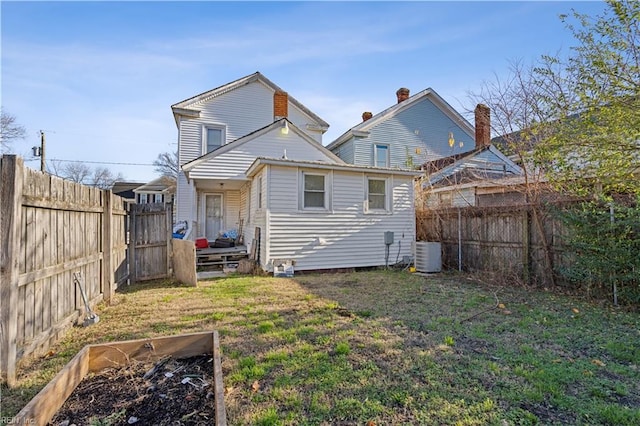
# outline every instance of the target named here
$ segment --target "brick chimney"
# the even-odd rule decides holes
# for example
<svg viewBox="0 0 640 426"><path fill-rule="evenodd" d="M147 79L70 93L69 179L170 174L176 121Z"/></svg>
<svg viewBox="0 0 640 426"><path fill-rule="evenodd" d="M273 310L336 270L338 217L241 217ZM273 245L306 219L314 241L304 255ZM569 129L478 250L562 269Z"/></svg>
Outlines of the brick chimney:
<svg viewBox="0 0 640 426"><path fill-rule="evenodd" d="M477 149L482 147L489 146L491 141L490 114L490 108L482 104L478 104L475 109L475 145Z"/></svg>
<svg viewBox="0 0 640 426"><path fill-rule="evenodd" d="M274 120L288 117L288 96L287 92L279 91L274 92Z"/></svg>
<svg viewBox="0 0 640 426"><path fill-rule="evenodd" d="M373 115L372 112L366 111L362 113L362 121L364 122L372 118Z"/></svg>
<svg viewBox="0 0 640 426"><path fill-rule="evenodd" d="M408 88L402 87L396 91L397 100L397 104L409 98L410 94L410 90Z"/></svg>

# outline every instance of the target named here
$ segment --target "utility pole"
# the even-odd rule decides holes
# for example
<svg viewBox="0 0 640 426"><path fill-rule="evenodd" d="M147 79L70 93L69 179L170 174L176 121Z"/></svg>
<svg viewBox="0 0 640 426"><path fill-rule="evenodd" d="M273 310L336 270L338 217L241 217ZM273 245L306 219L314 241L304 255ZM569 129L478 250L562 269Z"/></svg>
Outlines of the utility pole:
<svg viewBox="0 0 640 426"><path fill-rule="evenodd" d="M41 138L41 147L40 151L41 163L41 171L45 173L45 135L44 131L40 130Z"/></svg>

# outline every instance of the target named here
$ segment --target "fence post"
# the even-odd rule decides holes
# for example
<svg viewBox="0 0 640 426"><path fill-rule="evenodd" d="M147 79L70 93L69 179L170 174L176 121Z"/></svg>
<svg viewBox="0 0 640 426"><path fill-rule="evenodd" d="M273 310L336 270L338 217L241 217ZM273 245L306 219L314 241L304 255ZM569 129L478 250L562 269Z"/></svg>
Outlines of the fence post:
<svg viewBox="0 0 640 426"><path fill-rule="evenodd" d="M170 203L164 203L165 209L167 231L166 260L167 265L166 270L167 274L167 278L171 278L173 275L173 267L172 260L173 256L172 249L173 227L173 217L171 205Z"/></svg>
<svg viewBox="0 0 640 426"><path fill-rule="evenodd" d="M112 190L103 190L103 227L102 232L103 236L102 243L103 260L102 265L102 282L104 283L103 292L103 299L110 305L114 290L114 273L112 265L113 239L112 235L113 229L113 215Z"/></svg>
<svg viewBox="0 0 640 426"><path fill-rule="evenodd" d="M528 207L523 210L522 225L522 260L523 276L523 280L527 285L531 285L531 248L530 225L531 221L529 209Z"/></svg>
<svg viewBox="0 0 640 426"><path fill-rule="evenodd" d="M5 379L8 386L13 388L16 384L17 330L17 311L16 307L18 294L18 261L20 250L20 241L21 207L23 184L23 160L13 155L3 155L0 160L0 298L0 375Z"/></svg>
<svg viewBox="0 0 640 426"><path fill-rule="evenodd" d="M128 261L129 265L129 272L130 282L133 283L137 282L137 276L138 272L136 266L136 255L135 251L137 240L137 214L136 216L137 208L137 204L133 204L128 206L129 225L129 240L128 245L129 249L128 251L129 257Z"/></svg>

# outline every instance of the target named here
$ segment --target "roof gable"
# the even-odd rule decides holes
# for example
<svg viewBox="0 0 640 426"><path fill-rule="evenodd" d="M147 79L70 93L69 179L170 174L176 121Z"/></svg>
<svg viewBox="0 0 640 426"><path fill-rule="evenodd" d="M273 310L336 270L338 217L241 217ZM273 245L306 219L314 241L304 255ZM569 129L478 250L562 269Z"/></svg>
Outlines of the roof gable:
<svg viewBox="0 0 640 426"><path fill-rule="evenodd" d="M143 192L171 192L175 191L176 179L171 177L166 176L162 176L149 182L134 189L134 193Z"/></svg>
<svg viewBox="0 0 640 426"><path fill-rule="evenodd" d="M202 104L215 98L245 85L257 82L264 84L275 92L285 92L278 86L259 72L254 73L218 87L179 102L171 106L176 124L177 124L180 116L198 117ZM293 97L288 94L288 101L297 108L307 115L313 120L317 122L320 127L327 129L330 125L314 113Z"/></svg>
<svg viewBox="0 0 640 426"><path fill-rule="evenodd" d="M372 128L392 118L422 101L428 99L440 110L453 121L459 125L461 129L467 133L471 138L475 137L474 128L470 123L431 88L427 88L403 101L392 106L373 116L369 119L360 123L348 130L331 143L326 146L329 150L337 147L354 137L360 137L367 136Z"/></svg>
<svg viewBox="0 0 640 426"><path fill-rule="evenodd" d="M193 171L204 164L232 151L242 150L242 146L263 138L265 144L274 144L266 140L268 135L272 135L276 132L281 132L286 127L288 134L289 146L297 148L304 144L304 150L297 149L298 152L303 151L305 158L297 158L301 160L322 157L329 161L339 164L345 164L342 160L288 120L283 118L236 140L230 143L226 144L183 165L182 170L188 175ZM286 157L286 144L267 147L273 156L276 151L284 157ZM252 162L260 155L254 155L250 162ZM245 155L252 155L245 151Z"/></svg>
<svg viewBox="0 0 640 426"><path fill-rule="evenodd" d="M447 159L440 159L427 165L423 165L423 169L431 166L436 168L435 172L429 174L428 179L428 185L432 185L445 180L449 181L454 180L460 183L464 181L477 180L489 178L512 176L519 176L523 174L523 170L494 146L489 145L464 154L452 157L452 161L443 161ZM451 179L457 175L460 179Z"/></svg>

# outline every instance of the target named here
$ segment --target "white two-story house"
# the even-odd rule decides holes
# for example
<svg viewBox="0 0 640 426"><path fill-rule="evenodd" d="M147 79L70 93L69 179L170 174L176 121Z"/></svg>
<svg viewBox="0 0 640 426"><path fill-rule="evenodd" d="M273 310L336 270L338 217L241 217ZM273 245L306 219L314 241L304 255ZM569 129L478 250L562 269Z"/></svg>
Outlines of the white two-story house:
<svg viewBox="0 0 640 426"><path fill-rule="evenodd" d="M176 199L177 221L188 221L190 239L202 237L213 240L222 233L232 234L239 233L251 253L255 253L260 266L268 271L277 260L293 260L297 270L313 270L377 266L394 263L405 256L411 256L415 232L413 180L419 173L413 171L348 164L322 146L322 136L328 127L327 123L263 75L258 72L172 105L172 109L178 131L180 173L178 177ZM385 244L385 231L394 233L390 245Z"/></svg>

